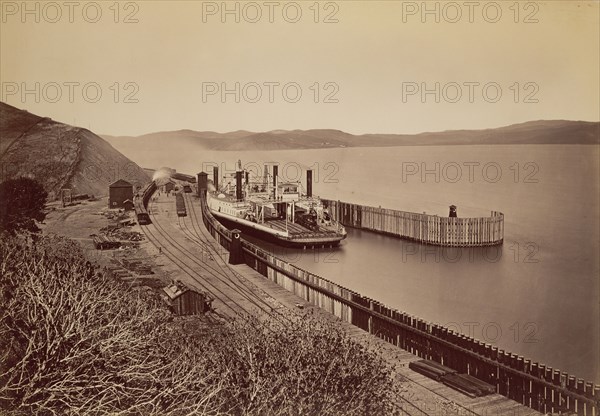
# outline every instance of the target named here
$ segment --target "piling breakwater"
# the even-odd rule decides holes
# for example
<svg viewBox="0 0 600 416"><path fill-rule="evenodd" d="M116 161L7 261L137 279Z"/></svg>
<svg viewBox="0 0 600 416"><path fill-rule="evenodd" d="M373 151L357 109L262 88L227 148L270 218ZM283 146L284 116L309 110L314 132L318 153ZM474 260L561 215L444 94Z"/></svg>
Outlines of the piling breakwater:
<svg viewBox="0 0 600 416"><path fill-rule="evenodd" d="M322 199L333 218L345 226L372 231L426 244L456 247L472 247L498 245L503 243L504 235L504 216L501 212L493 211L489 217L472 218L452 217L444 217L366 206L331 200Z"/></svg>
<svg viewBox="0 0 600 416"><path fill-rule="evenodd" d="M288 263L242 239L241 246L241 257L246 264L267 278L314 305L323 309L339 318L412 353L421 358L433 360L460 372L469 374L495 387L496 392L519 403L545 413L573 412L580 415L598 416L600 407L600 386L548 366L497 348L439 325L427 322L403 312L397 311L369 298ZM200 195L204 224L214 238L229 252L232 247L232 233L218 222L207 209L205 196Z"/></svg>

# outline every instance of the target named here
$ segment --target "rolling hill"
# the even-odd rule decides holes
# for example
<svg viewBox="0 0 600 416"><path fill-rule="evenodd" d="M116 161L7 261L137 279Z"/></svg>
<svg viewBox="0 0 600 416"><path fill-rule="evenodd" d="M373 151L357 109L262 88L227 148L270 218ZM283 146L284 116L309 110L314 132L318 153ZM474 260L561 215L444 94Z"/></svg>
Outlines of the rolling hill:
<svg viewBox="0 0 600 416"><path fill-rule="evenodd" d="M41 183L49 194L49 199L57 198L62 188L70 188L74 194L84 194L103 196L108 194L108 185L118 179L124 179L134 184L145 184L150 178L140 167L124 156L106 141L89 130L57 122L45 117L41 117L0 102L0 150L1 180L22 176L30 177Z"/></svg>
<svg viewBox="0 0 600 416"><path fill-rule="evenodd" d="M170 147L196 145L205 150L224 151L312 149L325 148L355 147L419 146L436 145L484 145L555 144L600 144L600 123L594 122L558 120L542 121L529 122L491 129L477 130L458 130L439 132L429 132L417 134L374 134L354 135L338 130L325 129L317 130L279 130L258 133L245 131L237 131L228 133L204 132L189 130L182 130L153 133L135 137L129 136L102 136L114 146L127 154L139 146L142 140L147 151L159 150L162 145Z"/></svg>

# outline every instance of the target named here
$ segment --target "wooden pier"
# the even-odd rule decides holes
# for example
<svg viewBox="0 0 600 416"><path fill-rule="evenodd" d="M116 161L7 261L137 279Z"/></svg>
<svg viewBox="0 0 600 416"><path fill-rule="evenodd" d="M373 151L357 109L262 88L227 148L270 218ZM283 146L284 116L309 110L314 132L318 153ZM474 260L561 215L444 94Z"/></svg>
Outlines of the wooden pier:
<svg viewBox="0 0 600 416"><path fill-rule="evenodd" d="M333 218L345 226L372 231L426 244L455 247L473 247L499 245L503 243L504 235L504 216L501 212L493 211L489 217L472 218L442 217L435 215L422 214L388 209L365 206L332 200L322 199Z"/></svg>
<svg viewBox="0 0 600 416"><path fill-rule="evenodd" d="M537 411L545 413L570 414L597 416L600 410L600 386L548 366L497 348L439 325L428 322L396 310L286 262L250 243L242 241L243 260L249 266L268 279L308 302L334 315L340 319L374 335L421 358L435 361L459 372L467 374L493 386L496 393ZM205 226L218 243L226 249L231 250L231 232L221 225L209 212L205 198L201 195L202 219ZM358 209L344 211L344 206L337 203L334 208L357 216ZM360 210L360 219L365 211ZM502 232L502 225L497 229Z"/></svg>

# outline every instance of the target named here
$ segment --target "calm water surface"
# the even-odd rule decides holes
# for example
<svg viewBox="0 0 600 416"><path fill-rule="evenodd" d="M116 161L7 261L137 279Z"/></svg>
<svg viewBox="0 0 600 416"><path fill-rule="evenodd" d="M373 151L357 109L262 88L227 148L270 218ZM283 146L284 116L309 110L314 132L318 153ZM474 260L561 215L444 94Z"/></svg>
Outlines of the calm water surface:
<svg viewBox="0 0 600 416"><path fill-rule="evenodd" d="M304 252L263 245L296 265L395 308L432 322L443 324L507 350L600 384L599 239L599 150L598 146L541 145L517 146L443 146L228 153L224 152L204 153L178 150L171 160L165 160L165 155L153 155L157 161L147 160L146 166L172 165L182 172L197 173L214 161L233 171L237 158L249 166L267 161L279 161L290 180L297 176L297 164L315 169L315 192L323 197L368 205L447 216L449 204L457 204L459 216L487 216L492 209L505 213L505 241L503 246L484 249L452 249L424 246L359 230L349 230L349 236L338 249L315 252Z"/></svg>

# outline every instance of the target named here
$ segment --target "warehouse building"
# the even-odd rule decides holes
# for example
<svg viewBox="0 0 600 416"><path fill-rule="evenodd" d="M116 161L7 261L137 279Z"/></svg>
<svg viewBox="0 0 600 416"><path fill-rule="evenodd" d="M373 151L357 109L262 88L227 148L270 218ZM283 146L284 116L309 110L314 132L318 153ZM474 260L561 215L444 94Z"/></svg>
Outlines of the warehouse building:
<svg viewBox="0 0 600 416"><path fill-rule="evenodd" d="M121 208L125 208L125 200L133 201L133 185L125 180L120 179L115 182L109 185L109 208L114 209Z"/></svg>

